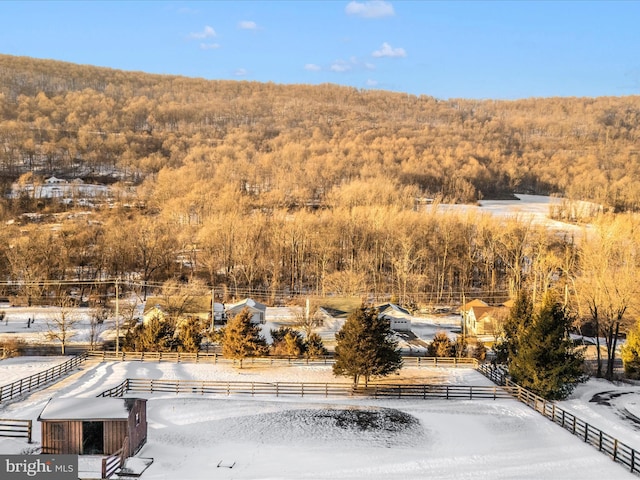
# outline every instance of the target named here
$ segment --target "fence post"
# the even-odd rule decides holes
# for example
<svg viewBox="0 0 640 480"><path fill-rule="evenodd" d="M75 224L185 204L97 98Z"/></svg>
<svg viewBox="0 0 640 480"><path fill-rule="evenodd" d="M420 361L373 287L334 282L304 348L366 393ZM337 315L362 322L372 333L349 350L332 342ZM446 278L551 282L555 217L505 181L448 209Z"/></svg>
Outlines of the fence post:
<svg viewBox="0 0 640 480"><path fill-rule="evenodd" d="M618 441L617 439L614 439L613 454L613 460L614 462L617 461L617 457Z"/></svg>
<svg viewBox="0 0 640 480"><path fill-rule="evenodd" d="M28 436L28 443L31 444L32 442L32 420L28 420L28 428L27 432Z"/></svg>
<svg viewBox="0 0 640 480"><path fill-rule="evenodd" d="M599 432L599 451L602 451L603 433L600 429Z"/></svg>
<svg viewBox="0 0 640 480"><path fill-rule="evenodd" d="M587 423L585 423L585 427L584 440L586 442L588 442L588 430L589 424Z"/></svg>
<svg viewBox="0 0 640 480"><path fill-rule="evenodd" d="M631 473L633 473L635 468L635 449L631 449L631 464L630 469Z"/></svg>

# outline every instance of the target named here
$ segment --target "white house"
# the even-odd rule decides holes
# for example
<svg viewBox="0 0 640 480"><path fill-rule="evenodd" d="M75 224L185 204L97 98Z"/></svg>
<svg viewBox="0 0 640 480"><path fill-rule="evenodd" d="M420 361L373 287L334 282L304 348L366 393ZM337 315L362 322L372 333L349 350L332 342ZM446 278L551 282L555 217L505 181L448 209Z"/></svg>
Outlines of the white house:
<svg viewBox="0 0 640 480"><path fill-rule="evenodd" d="M44 180L44 183L48 185L53 185L64 184L68 183L66 180L57 178L58 177L53 176Z"/></svg>
<svg viewBox="0 0 640 480"><path fill-rule="evenodd" d="M232 318L246 308L252 313L251 322L255 324L264 324L265 322L266 305L257 302L249 298L247 298L239 302L226 306L226 314L228 319Z"/></svg>
<svg viewBox="0 0 640 480"><path fill-rule="evenodd" d="M407 310L393 303L387 303L377 307L379 314L379 318L383 318L389 321L391 329L397 331L411 331L411 313Z"/></svg>

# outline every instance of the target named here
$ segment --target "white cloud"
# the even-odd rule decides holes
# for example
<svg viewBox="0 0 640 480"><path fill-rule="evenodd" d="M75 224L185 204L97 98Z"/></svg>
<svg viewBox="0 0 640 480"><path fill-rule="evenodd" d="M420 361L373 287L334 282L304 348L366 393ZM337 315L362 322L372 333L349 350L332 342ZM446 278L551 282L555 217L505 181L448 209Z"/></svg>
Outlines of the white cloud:
<svg viewBox="0 0 640 480"><path fill-rule="evenodd" d="M377 50L372 53L372 56L377 58L386 57L406 57L407 55L403 48L395 48L391 47L388 43L384 42L380 50Z"/></svg>
<svg viewBox="0 0 640 480"><path fill-rule="evenodd" d="M366 82L366 85L370 87L374 87L379 85L379 82L376 80L372 79L368 79Z"/></svg>
<svg viewBox="0 0 640 480"><path fill-rule="evenodd" d="M215 31L211 26L205 26L204 30L202 32L198 32L192 33L188 36L193 39L202 39L214 37L216 36L216 32Z"/></svg>
<svg viewBox="0 0 640 480"><path fill-rule="evenodd" d="M304 69L310 71L320 71L321 69L321 67L315 64L305 64Z"/></svg>
<svg viewBox="0 0 640 480"><path fill-rule="evenodd" d="M374 70L376 69L376 65L371 63L365 62L364 64L364 68L368 70Z"/></svg>
<svg viewBox="0 0 640 480"><path fill-rule="evenodd" d="M330 70L334 72L341 73L349 71L352 69L352 66L347 63L343 61L336 61L330 66Z"/></svg>
<svg viewBox="0 0 640 480"><path fill-rule="evenodd" d="M220 48L220 45L217 43L201 43L200 46L201 49L205 50L209 50L216 49Z"/></svg>
<svg viewBox="0 0 640 480"><path fill-rule="evenodd" d="M241 29L250 30L255 30L257 29L257 25L254 21L250 21L244 20L246 21L240 21L237 26Z"/></svg>
<svg viewBox="0 0 640 480"><path fill-rule="evenodd" d="M239 68L234 71L234 75L237 76L244 76L248 74L248 72L247 70L243 68Z"/></svg>
<svg viewBox="0 0 640 480"><path fill-rule="evenodd" d="M363 2L352 1L346 6L345 11L348 15L354 15L366 18L379 18L396 15L393 6L388 2L381 0L372 0Z"/></svg>

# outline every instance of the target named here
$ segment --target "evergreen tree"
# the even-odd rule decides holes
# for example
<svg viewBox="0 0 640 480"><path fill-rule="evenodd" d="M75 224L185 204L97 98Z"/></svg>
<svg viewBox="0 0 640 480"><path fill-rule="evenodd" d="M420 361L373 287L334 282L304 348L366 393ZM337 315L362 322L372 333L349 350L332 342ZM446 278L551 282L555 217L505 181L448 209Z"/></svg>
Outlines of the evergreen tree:
<svg viewBox="0 0 640 480"><path fill-rule="evenodd" d="M473 358L474 358L480 362L484 362L486 358L487 349L483 342L481 340L477 340L477 341L473 350Z"/></svg>
<svg viewBox="0 0 640 480"><path fill-rule="evenodd" d="M311 359L326 356L328 353L327 349L326 349L320 336L316 333L311 333L305 341L305 350L304 354L307 359Z"/></svg>
<svg viewBox="0 0 640 480"><path fill-rule="evenodd" d="M139 324L133 329L128 332L125 338L125 349L129 350L142 352L151 351L166 352L174 350L178 343L175 337L175 323L171 320L152 317L148 322Z"/></svg>
<svg viewBox="0 0 640 480"><path fill-rule="evenodd" d="M566 310L553 298L552 294L548 292L530 324L523 328L517 338L517 348L510 359L509 368L509 373L515 382L545 398L553 400L566 398L571 392L577 383L585 379L582 369L583 359L582 352L577 350L568 335L572 319Z"/></svg>
<svg viewBox="0 0 640 480"><path fill-rule="evenodd" d="M194 353L199 351L203 336L203 329L200 320L194 317L192 317L182 322L178 331L178 339L181 351Z"/></svg>
<svg viewBox="0 0 640 480"><path fill-rule="evenodd" d="M397 343L392 336L388 320L379 318L377 309L362 307L350 314L340 331L336 334L335 363L333 367L334 374L353 377L354 386L358 385L360 377L364 377L366 387L372 376L385 376L398 370L402 367L402 358Z"/></svg>
<svg viewBox="0 0 640 480"><path fill-rule="evenodd" d="M453 356L455 349L455 344L449 338L446 332L440 331L435 334L432 342L428 345L427 352L428 357L449 357Z"/></svg>
<svg viewBox="0 0 640 480"><path fill-rule="evenodd" d="M628 332L625 344L621 348L621 356L623 363L626 376L631 379L640 379L640 322L635 324L635 328Z"/></svg>
<svg viewBox="0 0 640 480"><path fill-rule="evenodd" d="M501 364L509 364L510 359L514 357L517 353L519 345L519 339L523 331L525 331L531 323L532 319L533 305L528 295L524 290L520 290L517 294L514 303L504 324L502 330L502 334L494 346L494 350L496 354L496 358L495 362Z"/></svg>
<svg viewBox="0 0 640 480"><path fill-rule="evenodd" d="M222 348L223 356L238 360L241 368L243 359L247 357L258 356L266 354L267 350L266 342L261 335L260 326L255 325L251 322L252 314L248 309L243 309L239 314L229 319L221 334Z"/></svg>
<svg viewBox="0 0 640 480"><path fill-rule="evenodd" d="M301 333L287 326L282 326L277 329L270 331L272 339L271 349L274 354L279 355L292 356L296 357L304 353L305 345Z"/></svg>

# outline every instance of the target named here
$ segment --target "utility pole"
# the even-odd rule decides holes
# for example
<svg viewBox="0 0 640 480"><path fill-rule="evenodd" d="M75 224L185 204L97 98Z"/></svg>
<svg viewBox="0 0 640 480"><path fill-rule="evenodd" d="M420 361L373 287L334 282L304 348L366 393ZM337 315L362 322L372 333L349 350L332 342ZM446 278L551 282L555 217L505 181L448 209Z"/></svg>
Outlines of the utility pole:
<svg viewBox="0 0 640 480"><path fill-rule="evenodd" d="M216 328L214 323L216 314L216 307L215 309L216 302L215 304L216 300L214 293L215 288L214 290L212 287L211 292L211 332L214 332Z"/></svg>
<svg viewBox="0 0 640 480"><path fill-rule="evenodd" d="M120 336L119 327L119 290L118 277L115 280L115 311L116 333L116 357L119 352L119 340Z"/></svg>

